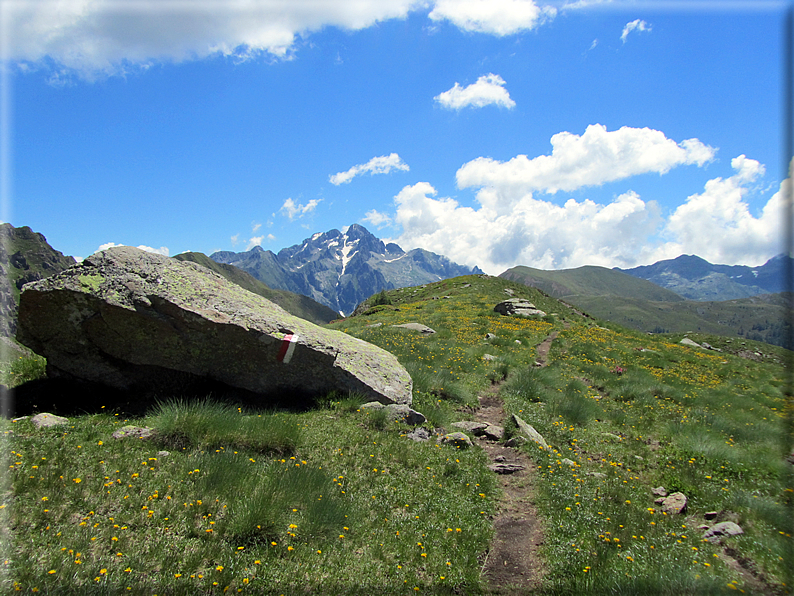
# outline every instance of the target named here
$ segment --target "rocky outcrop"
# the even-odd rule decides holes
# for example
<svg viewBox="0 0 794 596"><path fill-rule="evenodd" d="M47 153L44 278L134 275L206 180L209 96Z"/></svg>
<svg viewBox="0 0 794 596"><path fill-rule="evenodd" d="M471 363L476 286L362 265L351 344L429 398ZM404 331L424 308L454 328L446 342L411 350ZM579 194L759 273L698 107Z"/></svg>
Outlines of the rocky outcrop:
<svg viewBox="0 0 794 596"><path fill-rule="evenodd" d="M513 418L519 431L529 439L539 444L543 448L548 450L549 446L543 437L535 429L516 414L513 414Z"/></svg>
<svg viewBox="0 0 794 596"><path fill-rule="evenodd" d="M322 328L291 315L268 300L245 290L203 267L128 247L117 247L95 254L60 274L25 286L20 305L18 340L48 359L48 373L90 381L125 390L152 390L162 386L174 390L168 383L186 376L204 378L260 395L273 396L286 395L314 396L334 390L358 393L382 403L411 403L412 379L393 355L380 348L340 332Z"/></svg>
<svg viewBox="0 0 794 596"><path fill-rule="evenodd" d="M415 426L423 423L427 420L424 415L403 404L393 404L385 405L379 402L369 402L361 406L360 409L366 411L385 411L388 421L400 421L406 424Z"/></svg>
<svg viewBox="0 0 794 596"><path fill-rule="evenodd" d="M519 298L512 298L498 304L494 307L494 311L507 316L544 316L547 314L544 311L540 310L532 303L525 299Z"/></svg>

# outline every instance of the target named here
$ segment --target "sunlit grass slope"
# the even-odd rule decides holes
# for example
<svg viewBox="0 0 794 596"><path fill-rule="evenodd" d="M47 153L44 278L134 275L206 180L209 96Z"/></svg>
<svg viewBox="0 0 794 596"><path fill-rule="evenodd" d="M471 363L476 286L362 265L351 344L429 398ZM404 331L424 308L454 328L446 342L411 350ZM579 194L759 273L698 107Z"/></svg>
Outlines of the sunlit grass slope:
<svg viewBox="0 0 794 596"><path fill-rule="evenodd" d="M3 423L4 482L0 508L3 524L0 584L3 590L60 594L488 594L480 574L501 489L481 449L458 450L434 440L421 444L405 437L408 427L359 411L356 396L329 395L308 412L251 410L200 398L169 400L137 420L108 408L70 419L68 426L36 430L29 420ZM426 414L429 431L472 416L479 395L496 383L509 413L517 413L542 433L553 449L543 451L533 442L522 447L536 465L534 497L544 530L545 594L692 594L782 589L791 552L791 466L784 463L785 425L785 370L781 364L680 346L677 337L650 336L581 317L536 290L503 279L471 275L371 297L369 313L337 321L329 325L393 351L414 377L414 408ZM733 551L701 540L703 513L714 510L741 524L745 534L725 540ZM494 313L493 305L511 295L530 298L547 318L508 318ZM688 512L679 516L663 515L650 491L659 485L688 495ZM111 433L127 423L157 428L157 440L111 439ZM5 380L13 384L41 374L41 361L11 366ZM546 368L535 368L536 346L552 332L557 331ZM391 326L413 321L435 329L430 335ZM756 578L739 573L738 558L755 570Z"/></svg>

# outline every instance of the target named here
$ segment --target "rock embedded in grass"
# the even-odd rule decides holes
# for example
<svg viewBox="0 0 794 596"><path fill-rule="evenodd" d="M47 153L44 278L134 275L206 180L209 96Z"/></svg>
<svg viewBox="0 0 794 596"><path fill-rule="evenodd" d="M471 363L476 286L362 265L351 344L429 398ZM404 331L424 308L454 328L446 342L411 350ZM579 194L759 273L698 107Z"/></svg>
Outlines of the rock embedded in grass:
<svg viewBox="0 0 794 596"><path fill-rule="evenodd" d="M454 432L444 436L442 439L442 443L451 445L457 448L468 448L474 446L471 440L464 432Z"/></svg>
<svg viewBox="0 0 794 596"><path fill-rule="evenodd" d="M179 390L180 378L205 379L265 397L310 397L337 391L356 393L380 402L410 404L412 399L412 379L396 358L387 351L339 331L322 328L290 314L273 303L234 284L202 266L127 247L115 247L95 254L60 274L25 286L20 302L18 340L47 359L48 375L72 377L128 391L149 393Z"/></svg>
<svg viewBox="0 0 794 596"><path fill-rule="evenodd" d="M669 514L681 514L686 511L687 503L687 498L682 492L675 492L664 498L663 502L660 504L663 511Z"/></svg>
<svg viewBox="0 0 794 596"><path fill-rule="evenodd" d="M426 417L422 414L403 404L393 404L385 405L379 402L371 402L361 405L360 409L366 411L374 411L385 410L387 418L390 422L398 420L410 425L417 425L422 424L426 421Z"/></svg>
<svg viewBox="0 0 794 596"><path fill-rule="evenodd" d="M513 418L520 432L533 441L539 444L543 448L548 450L549 446L543 437L535 429L516 414L513 414Z"/></svg>
<svg viewBox="0 0 794 596"><path fill-rule="evenodd" d="M62 417L49 413L41 413L34 416L31 421L37 428L58 426L61 425L65 425L69 422L68 418Z"/></svg>
<svg viewBox="0 0 794 596"><path fill-rule="evenodd" d="M525 299L519 298L512 298L499 303L494 307L494 311L505 316L544 316L547 314L544 311L540 310L532 303Z"/></svg>
<svg viewBox="0 0 794 596"><path fill-rule="evenodd" d="M740 535L744 533L740 526L733 522L725 521L716 524L710 528L703 534L703 538L713 543L719 542L720 537Z"/></svg>

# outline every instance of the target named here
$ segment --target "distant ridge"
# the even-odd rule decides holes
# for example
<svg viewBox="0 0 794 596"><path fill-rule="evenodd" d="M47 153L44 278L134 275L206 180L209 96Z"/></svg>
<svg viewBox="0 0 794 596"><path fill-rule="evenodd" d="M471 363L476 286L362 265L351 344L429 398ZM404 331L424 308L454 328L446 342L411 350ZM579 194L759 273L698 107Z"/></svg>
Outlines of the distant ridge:
<svg viewBox="0 0 794 596"><path fill-rule="evenodd" d="M350 314L360 302L380 291L429 283L457 276L483 273L478 267L470 268L453 263L446 257L421 249L416 249L406 252L395 243L386 244L359 224L353 224L344 232L335 229L322 233L316 233L299 244L283 249L276 254L257 246L245 252L218 251L209 256L218 263L233 265L245 271L271 288L286 290L307 296L344 315Z"/></svg>
<svg viewBox="0 0 794 596"><path fill-rule="evenodd" d="M723 301L744 298L764 294L778 293L791 290L785 286L785 271L792 263L792 259L781 253L760 266L754 267L739 265L715 265L695 255L682 255L674 259L660 261L648 266L642 266L629 269L614 269L624 273L647 280L672 291L689 300L702 301Z"/></svg>

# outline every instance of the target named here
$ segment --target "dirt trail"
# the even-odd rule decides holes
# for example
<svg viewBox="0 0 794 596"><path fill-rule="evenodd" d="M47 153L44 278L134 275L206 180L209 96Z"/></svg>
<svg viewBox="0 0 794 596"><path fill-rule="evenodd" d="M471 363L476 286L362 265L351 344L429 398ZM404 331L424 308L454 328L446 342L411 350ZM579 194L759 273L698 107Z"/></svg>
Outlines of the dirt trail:
<svg viewBox="0 0 794 596"><path fill-rule="evenodd" d="M539 555L539 550L543 543L542 528L533 503L533 489L536 466L524 452L481 437L479 443L493 463L516 464L524 468L513 473L500 475L503 491L503 498L498 507L494 521L495 535L488 553L483 563L482 573L486 580L491 594L517 595L534 593L539 589L544 571L543 563ZM498 395L499 384L494 384L479 398L480 406L474 417L476 421L502 426L505 422L505 413L501 399ZM549 349L559 333L555 331L536 347L538 366L546 366Z"/></svg>

